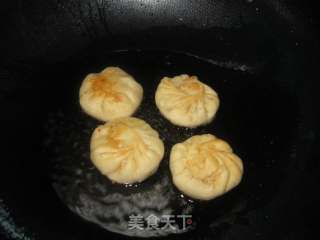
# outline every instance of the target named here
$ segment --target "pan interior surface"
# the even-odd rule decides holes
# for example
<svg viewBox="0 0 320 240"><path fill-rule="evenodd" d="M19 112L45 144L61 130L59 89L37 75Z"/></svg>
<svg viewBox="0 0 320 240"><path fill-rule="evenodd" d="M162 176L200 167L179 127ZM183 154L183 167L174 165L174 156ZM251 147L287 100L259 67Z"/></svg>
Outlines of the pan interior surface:
<svg viewBox="0 0 320 240"><path fill-rule="evenodd" d="M67 86L59 90L59 99L55 99L45 124L45 152L50 161L49 170L53 186L59 197L67 207L87 221L92 222L110 231L126 235L143 237L162 236L174 233L181 233L207 226L218 228L245 218L248 212L264 205L274 198L286 174L294 146L294 140L299 120L299 107L294 97L287 89L286 85L275 81L269 68L264 68L237 62L220 62L181 52L138 50L119 50L88 57L78 57L66 63L51 76L52 80L61 77L69 79ZM144 120L157 130L165 144L165 156L158 171L151 177L140 184L129 186L113 184L96 170L89 159L89 149L90 137L95 127L102 123L91 118L81 111L78 100L78 90L85 73L98 72L107 66L119 66L134 76L144 89L144 100L134 116ZM243 159L245 171L244 178L238 187L225 195L210 202L193 201L182 195L173 185L168 165L170 151L172 146L194 135L211 133L229 142L237 154ZM176 127L163 118L155 105L154 96L156 88L161 78L165 76L173 76L185 73L198 76L200 80L214 88L220 96L221 105L216 117L211 124L193 129ZM129 220L131 215L139 215L145 218L152 214L161 217L165 215L189 215L193 222L186 229L177 221L176 229L163 229L149 230L129 229ZM86 61L90 57L90 64Z"/></svg>
<svg viewBox="0 0 320 240"><path fill-rule="evenodd" d="M163 236L167 239L303 239L310 234L308 227L318 228L308 214L317 217L313 207L318 205L313 191L317 188L318 164L318 150L314 144L319 130L316 115L317 81L319 61L319 45L315 36L314 22L303 13L298 1L267 0L263 1L204 1L198 0L182 1L94 1L55 1L34 1L33 5L10 0L11 7L5 12L6 26L2 29L0 79L1 134L5 143L2 156L0 180L0 236L3 231L9 239L81 240L128 239L127 235L144 237ZM127 186L112 184L93 167L89 158L90 137L94 128L101 123L83 113L79 105L78 93L81 82L88 73L100 71L110 65L120 67L134 76L143 87L145 92L142 104L134 116L143 119L158 131L165 144L166 153L159 169L155 174L139 185ZM183 141L194 134L211 133L227 141L244 161L244 177L239 186L230 192L210 202L193 201L184 196L173 186L168 166L169 153L173 144ZM161 116L154 102L155 90L162 76L173 76L184 73L195 75L218 92L222 104L212 124L193 129L180 128L171 124ZM147 216L151 213L156 215L173 214L191 214L191 222L185 232L178 223L178 230L128 231L129 214L140 214Z"/></svg>

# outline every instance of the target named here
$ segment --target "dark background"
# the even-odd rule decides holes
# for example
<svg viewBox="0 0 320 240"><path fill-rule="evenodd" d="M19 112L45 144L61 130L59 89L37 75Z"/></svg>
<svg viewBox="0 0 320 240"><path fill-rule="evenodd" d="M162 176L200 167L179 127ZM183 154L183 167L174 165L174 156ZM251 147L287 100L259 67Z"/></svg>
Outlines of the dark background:
<svg viewBox="0 0 320 240"><path fill-rule="evenodd" d="M7 162L13 155L17 158L30 158L30 153L36 152L39 146L28 143L34 136L30 130L40 124L41 118L36 118L38 109L44 109L43 103L32 97L32 84L51 85L43 75L42 81L31 79L39 70L53 68L88 46L102 41L111 36L115 39L109 49L127 46L134 49L142 42L147 47L152 48L156 47L158 32L168 31L172 33L176 32L183 35L186 29L195 29L205 36L206 29L239 29L239 17L235 10L241 8L244 23L250 24L273 17L266 11L262 11L257 18L251 16L251 11L263 10L259 4L275 4L280 14L295 27L299 33L305 37L304 42L308 44L308 59L314 71L307 74L310 85L308 89L312 105L305 108L312 108L316 116L312 121L318 128L303 135L308 143L308 158L300 169L298 184L294 186L297 190L290 193L290 200L277 209L277 217L273 218L264 210L260 213L264 220L259 217L259 225L250 229L238 226L236 230L228 235L228 239L236 239L240 236L250 239L310 239L318 229L319 207L320 160L319 127L318 91L319 87L319 21L317 1L261 1L257 0L252 3L219 1L212 8L209 1L191 1L179 8L162 7L158 0L159 8L146 4L138 4L127 5L125 0L119 1L118 5L111 1L65 1L53 0L43 1L39 0L23 1L15 0L11 1L3 1L0 6L0 128L1 135L0 178L0 227L2 235L14 239L25 239L40 236L45 232L50 232L56 221L74 221L74 218L64 219L39 217L39 212L49 209L65 210L59 204L43 202L40 195L37 202L28 196L30 184L37 184L38 189L45 195L51 194L47 188L47 182L38 182L26 160ZM185 39L183 43L177 41L175 49L192 47L192 40L185 36L177 36L178 40ZM30 181L24 182L18 175L30 172ZM95 236L97 230L88 230L86 237L90 238ZM199 20L201 15L206 16L212 12L216 17ZM170 48L170 43L164 40L161 47ZM78 226L83 226L76 222L68 223ZM68 239L77 239L77 233ZM23 92L24 99L16 95ZM195 52L201 52L201 49L191 49ZM52 233L52 238L57 237L56 233ZM268 234L264 233L264 229L268 229ZM235 9L233 13L227 9ZM36 104L37 108L29 107ZM36 205L39 210L33 210ZM41 226L41 231L35 226ZM182 19L175 17L182 15ZM193 9L198 9L195 14Z"/></svg>

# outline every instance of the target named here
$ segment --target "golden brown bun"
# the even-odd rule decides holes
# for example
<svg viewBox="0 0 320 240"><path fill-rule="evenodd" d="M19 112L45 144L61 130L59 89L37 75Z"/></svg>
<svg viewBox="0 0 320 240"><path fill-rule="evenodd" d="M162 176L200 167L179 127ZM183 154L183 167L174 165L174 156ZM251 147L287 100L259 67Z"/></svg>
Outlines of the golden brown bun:
<svg viewBox="0 0 320 240"><path fill-rule="evenodd" d="M82 83L79 94L80 105L85 112L95 118L102 121L108 121L117 118L131 116L136 111L142 100L143 94L143 90L140 84L136 82L134 78L118 67L108 67L99 73L92 73L86 76Z"/></svg>
<svg viewBox="0 0 320 240"><path fill-rule="evenodd" d="M141 182L153 174L158 168L164 154L164 145L157 132L153 129L144 121L140 119L131 117L124 117L109 122L96 128L91 139L91 160L100 172L108 177L112 181L120 183L128 183Z"/></svg>
<svg viewBox="0 0 320 240"><path fill-rule="evenodd" d="M199 81L197 77L184 74L173 78L164 77L161 81L156 91L155 98L156 104L162 115L175 125L186 127L197 127L197 126L209 123L214 118L219 106L219 99L217 93L209 86Z"/></svg>
<svg viewBox="0 0 320 240"><path fill-rule="evenodd" d="M170 168L175 186L181 191L188 196L195 199L208 200L215 198L227 192L239 184L242 178L243 172L243 165L241 159L234 153L229 144L222 140L217 138L214 135L208 134L194 136L181 143L174 145L171 151L170 158Z"/></svg>

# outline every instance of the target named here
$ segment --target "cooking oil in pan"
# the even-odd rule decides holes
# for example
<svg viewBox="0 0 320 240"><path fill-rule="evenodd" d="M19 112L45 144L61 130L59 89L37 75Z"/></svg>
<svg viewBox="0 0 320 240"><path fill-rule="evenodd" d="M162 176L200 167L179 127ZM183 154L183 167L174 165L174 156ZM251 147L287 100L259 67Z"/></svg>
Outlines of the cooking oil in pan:
<svg viewBox="0 0 320 240"><path fill-rule="evenodd" d="M60 95L60 101L53 104L45 127L46 131L45 147L50 160L50 164L52 183L61 200L77 215L110 231L131 236L149 237L183 233L193 229L203 229L206 225L217 229L237 221L239 217L243 219L249 211L260 207L272 200L284 177L289 158L293 138L297 127L298 109L297 104L284 85L277 82L271 69L255 69L255 65L251 66L241 62L231 61L222 62L217 60L204 58L188 53L159 51L119 50L97 55L88 63L87 57L79 57L64 65L56 74L60 74L68 79ZM91 118L81 111L78 100L78 89L85 74L100 71L107 66L119 66L132 75L141 83L144 89L144 100L134 116L144 120L157 130L165 144L165 155L158 171L144 182L128 186L113 184L96 170L89 159L89 147L90 137L95 127L101 123ZM192 200L185 196L174 187L168 166L170 148L175 144L181 142L194 135L206 133L214 134L230 143L237 154L244 160L244 178L238 187L223 196L208 202ZM155 89L163 76L173 76L184 73L198 76L200 80L214 88L219 95L221 105L215 119L210 124L192 129L176 127L163 118L156 107L154 100ZM181 221L172 222L173 227L165 228L161 227L149 229L146 221L151 215L156 219L161 219L165 216L171 216L176 220L183 215L188 216L184 225ZM130 220L139 218L142 222L140 228L130 229Z"/></svg>

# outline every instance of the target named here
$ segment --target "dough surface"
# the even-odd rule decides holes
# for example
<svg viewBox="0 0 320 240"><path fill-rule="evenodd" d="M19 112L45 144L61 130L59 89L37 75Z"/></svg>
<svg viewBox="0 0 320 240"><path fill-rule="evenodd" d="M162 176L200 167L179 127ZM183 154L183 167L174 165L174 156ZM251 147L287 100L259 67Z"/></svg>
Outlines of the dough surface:
<svg viewBox="0 0 320 240"><path fill-rule="evenodd" d="M107 176L112 181L120 183L128 183L141 182L153 174L158 168L164 154L164 145L157 132L153 129L144 121L140 119L131 117L124 118L120 118L109 122L96 128L92 135L90 148L92 152L90 156L93 163L102 174Z"/></svg>
<svg viewBox="0 0 320 240"><path fill-rule="evenodd" d="M214 118L219 106L219 99L217 93L209 86L199 81L196 76L191 76L184 74L172 78L164 77L160 82L156 91L155 98L156 104L162 115L175 125L186 127L197 127L197 126L209 123Z"/></svg>
<svg viewBox="0 0 320 240"><path fill-rule="evenodd" d="M140 84L136 82L134 78L118 67L108 67L99 73L92 73L87 75L85 79L84 79L80 88L79 97L81 107L86 113L95 118L102 121L108 121L117 118L131 116L136 110L142 101L143 93L143 89Z"/></svg>
<svg viewBox="0 0 320 240"><path fill-rule="evenodd" d="M170 158L170 168L174 183L177 188L185 194L194 199L209 200L217 197L227 192L239 184L242 178L243 172L243 165L241 160L233 151L229 144L211 134L203 134L194 136L181 143L174 145L171 151Z"/></svg>

